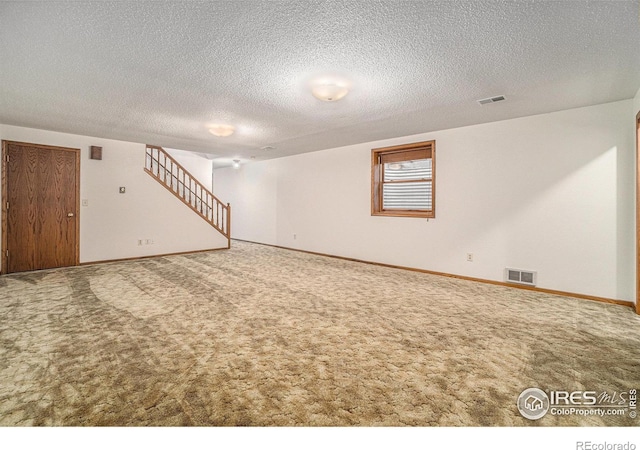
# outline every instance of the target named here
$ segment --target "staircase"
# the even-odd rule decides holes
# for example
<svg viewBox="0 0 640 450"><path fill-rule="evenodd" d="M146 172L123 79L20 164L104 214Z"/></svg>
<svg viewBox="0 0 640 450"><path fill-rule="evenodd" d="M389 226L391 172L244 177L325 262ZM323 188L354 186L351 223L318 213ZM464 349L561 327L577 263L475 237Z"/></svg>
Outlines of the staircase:
<svg viewBox="0 0 640 450"><path fill-rule="evenodd" d="M229 249L231 238L230 228L231 220L231 207L229 203L225 205L211 192L197 180L161 147L146 145L145 171L219 232L227 238Z"/></svg>

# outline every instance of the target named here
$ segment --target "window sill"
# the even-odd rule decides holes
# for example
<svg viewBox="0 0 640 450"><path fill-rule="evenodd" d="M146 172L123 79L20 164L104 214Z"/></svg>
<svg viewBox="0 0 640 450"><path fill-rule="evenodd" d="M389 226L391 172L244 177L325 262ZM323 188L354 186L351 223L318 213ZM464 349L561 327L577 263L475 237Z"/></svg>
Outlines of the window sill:
<svg viewBox="0 0 640 450"><path fill-rule="evenodd" d="M372 212L371 215L374 216L399 217L427 218L431 219L435 218L435 213L431 211L381 211L377 212Z"/></svg>

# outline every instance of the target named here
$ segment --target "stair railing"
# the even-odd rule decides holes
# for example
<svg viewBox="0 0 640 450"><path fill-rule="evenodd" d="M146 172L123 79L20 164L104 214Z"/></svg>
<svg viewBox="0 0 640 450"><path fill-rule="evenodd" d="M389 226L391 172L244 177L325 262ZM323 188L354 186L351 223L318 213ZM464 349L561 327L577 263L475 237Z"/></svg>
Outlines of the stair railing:
<svg viewBox="0 0 640 450"><path fill-rule="evenodd" d="M161 147L147 144L145 162L145 171L186 205L228 239L228 248L230 248L231 207L229 203L225 204L203 185Z"/></svg>

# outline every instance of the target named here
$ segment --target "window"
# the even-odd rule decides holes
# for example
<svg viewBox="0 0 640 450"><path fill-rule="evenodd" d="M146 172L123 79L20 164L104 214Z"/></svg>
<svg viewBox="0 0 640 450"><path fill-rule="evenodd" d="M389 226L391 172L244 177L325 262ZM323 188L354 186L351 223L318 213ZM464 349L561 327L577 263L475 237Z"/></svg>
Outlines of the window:
<svg viewBox="0 0 640 450"><path fill-rule="evenodd" d="M422 142L391 147L372 149L372 215L431 218L435 218L435 141Z"/></svg>

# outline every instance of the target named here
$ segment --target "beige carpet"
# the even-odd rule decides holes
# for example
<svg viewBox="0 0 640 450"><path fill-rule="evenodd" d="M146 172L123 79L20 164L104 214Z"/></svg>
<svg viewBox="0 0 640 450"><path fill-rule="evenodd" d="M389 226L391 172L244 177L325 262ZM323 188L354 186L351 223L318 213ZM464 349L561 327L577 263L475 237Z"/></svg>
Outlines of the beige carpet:
<svg viewBox="0 0 640 450"><path fill-rule="evenodd" d="M620 391L640 388L640 320L630 308L488 285L334 259L235 241L232 250L10 275L0 277L0 425L12 425L110 425L381 426L639 425L638 419L614 416L546 416L536 422L521 418L515 403L522 389Z"/></svg>

